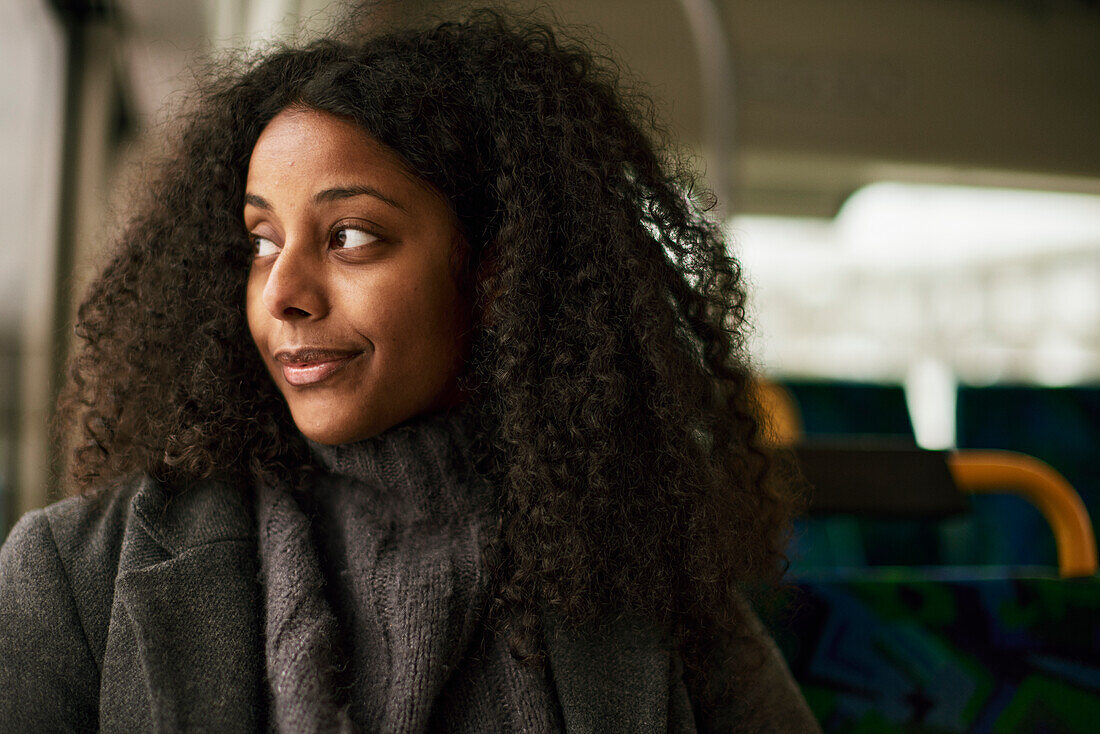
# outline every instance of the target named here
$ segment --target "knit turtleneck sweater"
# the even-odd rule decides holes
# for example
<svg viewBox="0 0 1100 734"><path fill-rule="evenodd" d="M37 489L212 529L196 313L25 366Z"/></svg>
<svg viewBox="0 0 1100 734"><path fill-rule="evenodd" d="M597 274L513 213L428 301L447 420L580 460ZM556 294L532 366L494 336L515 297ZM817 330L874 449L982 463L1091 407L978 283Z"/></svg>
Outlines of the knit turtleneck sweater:
<svg viewBox="0 0 1100 734"><path fill-rule="evenodd" d="M478 732L483 731L557 732L563 730L558 702L544 671L523 666L512 658L504 641L483 624L488 592L482 556L490 515L491 489L470 470L468 438L458 415L444 413L418 419L361 442L337 446L310 445L323 470L296 492L276 487L261 488L258 503L261 554L266 593L266 656L273 701L271 723L280 731Z"/></svg>

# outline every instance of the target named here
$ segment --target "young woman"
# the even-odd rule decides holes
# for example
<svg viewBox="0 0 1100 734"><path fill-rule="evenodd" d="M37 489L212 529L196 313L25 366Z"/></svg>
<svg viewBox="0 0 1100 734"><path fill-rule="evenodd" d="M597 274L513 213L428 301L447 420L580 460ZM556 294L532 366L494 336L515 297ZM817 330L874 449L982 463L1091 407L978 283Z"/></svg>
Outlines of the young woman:
<svg viewBox="0 0 1100 734"><path fill-rule="evenodd" d="M70 459L79 496L26 516L11 533L0 558L0 722L5 730L446 731L811 731L817 728L776 650L741 594L777 580L788 505L763 448L743 345L743 293L738 265L693 198L691 178L666 159L645 100L627 93L603 61L547 29L486 12L432 28L279 50L210 85L182 126L173 154L78 313L81 340L61 412L66 432L80 434Z"/></svg>

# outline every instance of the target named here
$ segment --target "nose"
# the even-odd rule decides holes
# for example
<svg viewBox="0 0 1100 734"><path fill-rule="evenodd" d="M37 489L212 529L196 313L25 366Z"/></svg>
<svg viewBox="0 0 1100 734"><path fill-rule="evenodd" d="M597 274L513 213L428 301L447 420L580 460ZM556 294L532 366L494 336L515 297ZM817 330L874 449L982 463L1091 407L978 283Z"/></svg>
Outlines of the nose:
<svg viewBox="0 0 1100 734"><path fill-rule="evenodd" d="M326 315L329 308L328 292L324 258L308 246L308 242L300 240L287 240L269 271L263 291L263 303L273 317L282 321L318 319Z"/></svg>

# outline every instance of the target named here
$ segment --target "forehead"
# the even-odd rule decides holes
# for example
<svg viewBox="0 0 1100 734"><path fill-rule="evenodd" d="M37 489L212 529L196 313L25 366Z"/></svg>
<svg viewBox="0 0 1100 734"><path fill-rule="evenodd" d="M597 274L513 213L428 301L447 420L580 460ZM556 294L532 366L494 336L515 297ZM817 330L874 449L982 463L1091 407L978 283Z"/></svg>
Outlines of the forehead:
<svg viewBox="0 0 1100 734"><path fill-rule="evenodd" d="M370 177L404 189L436 192L432 187L415 175L396 153L373 138L362 128L353 122L326 112L305 108L287 108L274 117L262 131L251 153L248 172L248 186L297 182L301 185L321 187L363 177Z"/></svg>

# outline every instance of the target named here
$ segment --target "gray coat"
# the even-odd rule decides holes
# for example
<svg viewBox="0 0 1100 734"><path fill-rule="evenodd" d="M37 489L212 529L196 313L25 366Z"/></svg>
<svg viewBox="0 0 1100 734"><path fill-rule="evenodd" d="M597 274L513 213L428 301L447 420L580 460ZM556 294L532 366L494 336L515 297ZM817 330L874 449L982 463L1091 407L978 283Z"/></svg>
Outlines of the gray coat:
<svg viewBox="0 0 1100 734"><path fill-rule="evenodd" d="M0 551L0 731L232 731L261 731L267 724L268 697L264 678L262 602L254 524L250 503L239 493L219 483L205 483L173 498L147 478L98 502L73 498L23 516ZM678 663L654 631L624 626L599 632L549 630L547 644L552 676L568 732L691 732L697 728ZM780 733L819 730L773 645L773 654L738 709L768 712L769 729ZM699 728L727 730L742 718L738 711L729 711L724 721Z"/></svg>

